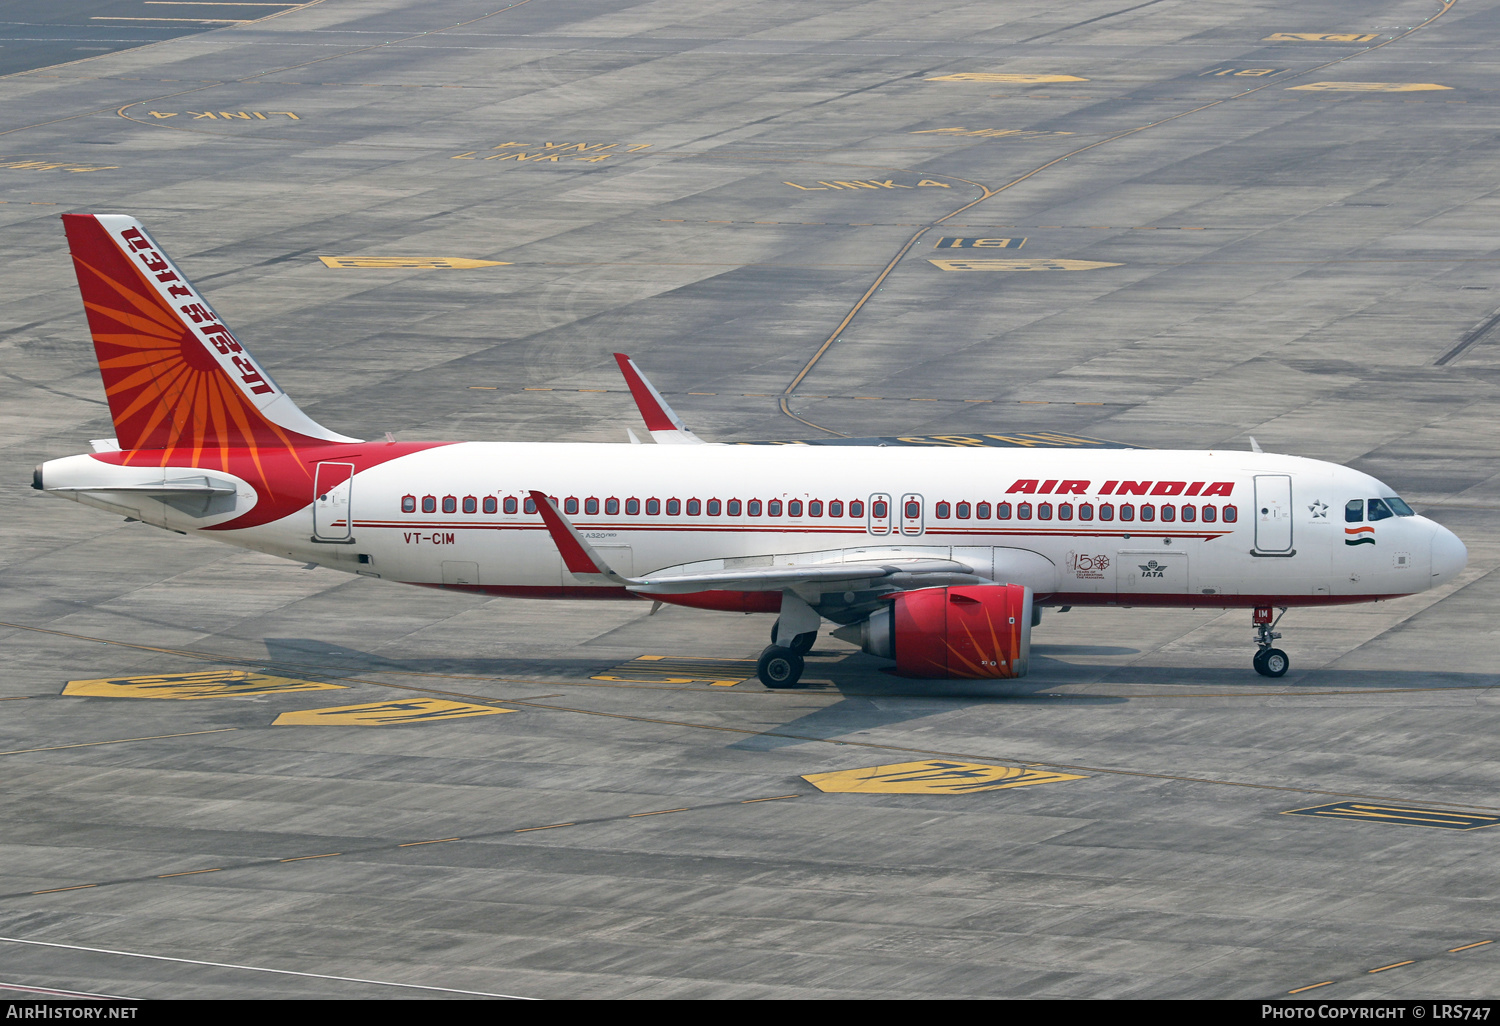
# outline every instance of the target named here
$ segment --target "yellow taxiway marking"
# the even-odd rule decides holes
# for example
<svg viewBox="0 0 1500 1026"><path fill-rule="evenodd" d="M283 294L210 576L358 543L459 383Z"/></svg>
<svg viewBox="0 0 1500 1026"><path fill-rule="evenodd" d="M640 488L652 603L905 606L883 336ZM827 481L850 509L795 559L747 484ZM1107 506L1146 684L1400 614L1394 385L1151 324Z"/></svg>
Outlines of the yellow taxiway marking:
<svg viewBox="0 0 1500 1026"><path fill-rule="evenodd" d="M66 696L125 698L148 698L182 700L347 689L345 685L315 682L235 670L218 670L193 673L110 678L68 681L61 693Z"/></svg>
<svg viewBox="0 0 1500 1026"><path fill-rule="evenodd" d="M932 793L961 794L1086 778L1082 775L1045 771L1028 768L942 760L922 761L806 775L802 777L823 792L898 793Z"/></svg>
<svg viewBox="0 0 1500 1026"><path fill-rule="evenodd" d="M1385 93L1448 90L1454 87L1431 83L1363 82L1316 82L1293 87L1288 87L1287 91L1335 91L1358 92L1381 92Z"/></svg>
<svg viewBox="0 0 1500 1026"><path fill-rule="evenodd" d="M1480 829L1500 824L1500 816L1460 812L1429 808L1419 808L1349 801L1286 811L1281 814L1352 820L1358 820L1446 829L1463 830Z"/></svg>
<svg viewBox="0 0 1500 1026"><path fill-rule="evenodd" d="M997 260L981 259L958 260L954 259L932 259L927 261L943 271L984 271L993 272L1056 271L1078 271L1123 266L1119 263L1066 259Z"/></svg>
<svg viewBox="0 0 1500 1026"><path fill-rule="evenodd" d="M272 721L272 725L326 725L381 726L434 721L515 712L511 709L445 700L425 698L361 704L282 713Z"/></svg>
<svg viewBox="0 0 1500 1026"><path fill-rule="evenodd" d="M940 237L935 244L933 248L952 249L965 249L969 248L988 249L1018 249L1023 247L1027 239L1022 237L977 238L955 237Z"/></svg>
<svg viewBox="0 0 1500 1026"><path fill-rule="evenodd" d="M958 73L928 78L925 81L944 82L951 81L970 82L1026 84L1075 82L1089 81L1088 79L1070 75L1013 73Z"/></svg>
<svg viewBox="0 0 1500 1026"><path fill-rule="evenodd" d="M1265 37L1261 41L1324 42L1369 42L1379 38L1378 34L1358 33L1319 33L1297 32L1277 32Z"/></svg>
<svg viewBox="0 0 1500 1026"><path fill-rule="evenodd" d="M398 844L397 847L407 847L438 843L444 843L461 840L457 837L451 837L451 838L428 840Z"/></svg>
<svg viewBox="0 0 1500 1026"><path fill-rule="evenodd" d="M316 855L295 857L278 860L279 862L284 863L313 859L317 859L330 857L334 857L344 854L343 853L327 853Z"/></svg>
<svg viewBox="0 0 1500 1026"><path fill-rule="evenodd" d="M222 871L222 867L205 869L158 875L157 879L164 879Z"/></svg>
<svg viewBox="0 0 1500 1026"><path fill-rule="evenodd" d="M34 894L40 894L55 893L80 889L85 889L99 886L97 884L86 884L30 892Z"/></svg>
<svg viewBox="0 0 1500 1026"><path fill-rule="evenodd" d="M755 676L755 662L750 660L676 658L664 656L642 656L590 677L594 680L620 682L665 684L688 684L703 683L718 687L734 686Z"/></svg>
<svg viewBox="0 0 1500 1026"><path fill-rule="evenodd" d="M1287 992L1289 994L1296 994L1305 991L1332 984L1334 981L1324 981L1314 984L1294 989Z"/></svg>
<svg viewBox="0 0 1500 1026"><path fill-rule="evenodd" d="M566 822L541 826L515 829L513 832L527 832L552 829L572 826L577 824L571 822Z"/></svg>
<svg viewBox="0 0 1500 1026"><path fill-rule="evenodd" d="M686 807L669 810L662 810L650 812L632 814L627 818L637 818L689 811L690 810Z"/></svg>
<svg viewBox="0 0 1500 1026"><path fill-rule="evenodd" d="M90 165L64 161L59 161L28 159L20 159L0 157L0 168L23 170L59 170L76 173L103 170L119 169L119 166Z"/></svg>
<svg viewBox="0 0 1500 1026"><path fill-rule="evenodd" d="M1483 940L1451 949L1447 949L1449 953L1454 953L1476 947L1494 943L1493 940Z"/></svg>
<svg viewBox="0 0 1500 1026"><path fill-rule="evenodd" d="M1368 970L1367 973L1376 973L1407 965L1414 964L1416 960L1406 960L1400 962Z"/></svg>
<svg viewBox="0 0 1500 1026"><path fill-rule="evenodd" d="M451 257L323 256L318 258L326 266L332 268L403 269L469 269L482 267L511 265L510 262Z"/></svg>
<svg viewBox="0 0 1500 1026"><path fill-rule="evenodd" d="M239 728L217 728L208 730L129 738L51 746L5 751L0 751L0 755L22 754L94 746L115 744L156 739L164 739L232 731Z"/></svg>

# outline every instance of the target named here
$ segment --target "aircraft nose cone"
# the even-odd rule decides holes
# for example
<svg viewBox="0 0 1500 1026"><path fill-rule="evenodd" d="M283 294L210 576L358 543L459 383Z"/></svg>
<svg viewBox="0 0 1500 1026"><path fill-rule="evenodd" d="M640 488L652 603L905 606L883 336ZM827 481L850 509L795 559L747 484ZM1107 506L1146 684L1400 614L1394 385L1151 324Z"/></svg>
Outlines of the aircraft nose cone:
<svg viewBox="0 0 1500 1026"><path fill-rule="evenodd" d="M1454 534L1445 528L1438 526L1431 539L1431 569L1433 586L1447 582L1456 576L1467 564L1467 549L1463 542Z"/></svg>

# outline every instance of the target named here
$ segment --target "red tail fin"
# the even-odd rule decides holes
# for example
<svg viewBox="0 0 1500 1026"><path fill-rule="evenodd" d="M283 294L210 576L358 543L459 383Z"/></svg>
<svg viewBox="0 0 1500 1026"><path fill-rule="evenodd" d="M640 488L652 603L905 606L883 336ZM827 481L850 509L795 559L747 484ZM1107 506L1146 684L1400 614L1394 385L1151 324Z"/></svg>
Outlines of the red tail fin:
<svg viewBox="0 0 1500 1026"><path fill-rule="evenodd" d="M219 317L133 217L119 215L62 215L119 444L123 450L225 450L231 448L292 447L306 443L358 441L327 430L307 417L243 348Z"/></svg>

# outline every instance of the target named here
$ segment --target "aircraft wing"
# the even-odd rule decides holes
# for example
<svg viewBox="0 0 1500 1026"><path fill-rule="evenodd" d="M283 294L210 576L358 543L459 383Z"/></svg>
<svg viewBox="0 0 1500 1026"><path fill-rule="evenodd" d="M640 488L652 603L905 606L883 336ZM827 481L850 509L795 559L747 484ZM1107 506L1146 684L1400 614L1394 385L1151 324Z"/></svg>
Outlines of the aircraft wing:
<svg viewBox="0 0 1500 1026"><path fill-rule="evenodd" d="M723 560L671 568L633 579L620 575L587 543L546 494L533 489L530 493L569 571L579 578L610 581L638 594L682 594L705 591L777 591L793 587L832 588L858 582L880 582L898 589L956 584L989 583L987 579L976 576L971 566L952 559L895 554L880 558L782 566L726 567Z"/></svg>

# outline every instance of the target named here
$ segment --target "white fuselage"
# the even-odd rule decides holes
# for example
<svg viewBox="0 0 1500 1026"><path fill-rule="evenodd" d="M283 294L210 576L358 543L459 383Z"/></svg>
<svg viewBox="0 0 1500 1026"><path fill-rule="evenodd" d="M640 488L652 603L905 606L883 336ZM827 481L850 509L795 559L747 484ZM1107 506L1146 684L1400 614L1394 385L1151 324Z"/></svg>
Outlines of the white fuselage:
<svg viewBox="0 0 1500 1026"><path fill-rule="evenodd" d="M1367 600L1423 591L1456 575L1467 559L1462 543L1442 526L1414 514L1346 520L1349 503L1394 497L1393 490L1364 473L1307 458L1236 451L1198 451L527 443L468 443L437 446L366 467L360 453L380 445L350 446L347 458L354 476L322 471L321 499L307 487L306 504L271 522L239 529L234 523L261 500L244 480L214 470L208 477L233 481L237 494L228 506L185 510L154 495L108 491L111 482L144 472L78 456L45 464L46 489L174 530L199 531L222 542L390 580L538 597L626 597L624 590L596 579L585 582L568 573L539 515L526 511L525 496L533 488L555 497L563 512L615 570L627 578L705 560L734 565L841 562L895 551L957 559L985 579L1029 585L1045 604L1193 605L1218 606L1315 604Z"/></svg>

